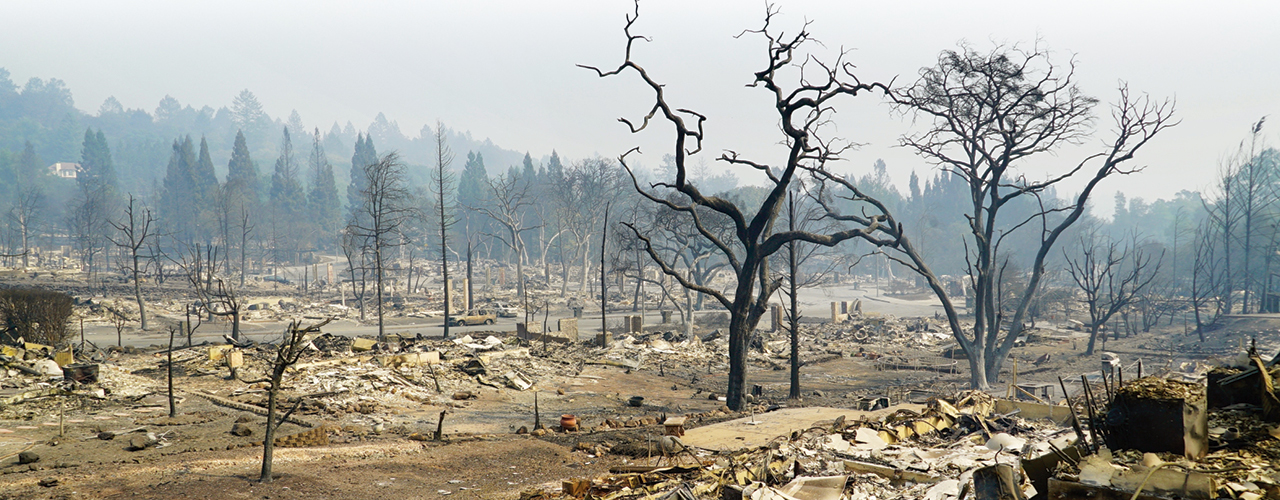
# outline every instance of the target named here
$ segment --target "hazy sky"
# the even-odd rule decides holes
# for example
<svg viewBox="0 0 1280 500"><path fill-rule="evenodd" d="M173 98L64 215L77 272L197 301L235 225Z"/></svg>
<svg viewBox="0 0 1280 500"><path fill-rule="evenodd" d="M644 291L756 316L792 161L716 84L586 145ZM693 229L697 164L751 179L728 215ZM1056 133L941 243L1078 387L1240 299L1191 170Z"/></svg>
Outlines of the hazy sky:
<svg viewBox="0 0 1280 500"><path fill-rule="evenodd" d="M668 127L632 137L615 118L642 116L651 104L633 74L602 81L574 64L617 65L623 52L622 23L630 1L535 2L499 1L330 2L308 1L134 2L66 1L0 3L0 63L20 86L29 77L60 78L73 90L77 106L94 114L104 98L115 95L125 107L152 110L166 93L192 106L226 106L241 89L252 89L271 115L283 118L296 108L308 127L351 121L361 130L381 111L411 137L435 119L508 148L544 155L554 148L564 157L613 156L635 145L642 146L644 165L655 165L670 147ZM783 0L777 26L792 32L807 18L824 55L846 47L863 80L913 82L918 70L963 38L984 49L997 42L1032 44L1038 37L1063 63L1074 53L1081 88L1106 102L1115 100L1118 81L1158 97L1176 97L1181 124L1157 139L1138 158L1148 171L1105 185L1098 207L1108 210L1114 189L1150 198L1207 187L1221 159L1244 138L1251 123L1280 109L1280 2L1094 1L1058 2L987 1L873 2ZM767 160L778 160L776 121L763 90L742 87L764 61L760 37L734 38L741 30L760 26L764 2L644 1L636 31L654 39L637 47L636 60L667 85L671 103L707 114L707 163L726 148ZM930 176L933 168L894 144L912 125L872 95L842 102L837 124L841 136L867 144L842 169L864 173L876 158L884 158L901 190L911 170ZM1084 150L1069 150L1032 168L1056 167L1080 156ZM1100 140L1109 128L1108 109L1100 108Z"/></svg>

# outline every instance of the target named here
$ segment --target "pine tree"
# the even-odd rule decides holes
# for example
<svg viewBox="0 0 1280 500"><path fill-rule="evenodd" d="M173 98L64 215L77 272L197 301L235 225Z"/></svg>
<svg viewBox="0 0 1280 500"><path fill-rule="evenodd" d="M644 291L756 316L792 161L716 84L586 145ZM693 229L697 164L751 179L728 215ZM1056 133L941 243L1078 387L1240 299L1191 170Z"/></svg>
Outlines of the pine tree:
<svg viewBox="0 0 1280 500"><path fill-rule="evenodd" d="M92 191L103 187L116 188L116 177L109 148L105 136L100 130L95 133L92 129L86 129L82 146L80 171L77 177L77 183L84 191Z"/></svg>
<svg viewBox="0 0 1280 500"><path fill-rule="evenodd" d="M192 139L188 136L180 141L175 139L172 145L172 151L163 182L160 207L161 220L166 229L166 232L183 241L193 242L199 233L197 216L199 207L192 201L196 191L196 185L193 174L196 159Z"/></svg>
<svg viewBox="0 0 1280 500"><path fill-rule="evenodd" d="M199 201L204 204L211 206L218 187L218 182L206 138L202 136L197 162L194 164L192 173L193 185L196 190L195 195L199 197Z"/></svg>
<svg viewBox="0 0 1280 500"><path fill-rule="evenodd" d="M250 90L246 89L241 91L233 101L232 106L232 120L239 129L253 145L254 149L264 144L267 139L266 134L270 125L270 120L255 95Z"/></svg>
<svg viewBox="0 0 1280 500"><path fill-rule="evenodd" d="M536 182L537 176L536 178L537 173L530 155L527 151L523 159L523 170L521 176L523 181L526 182L532 183Z"/></svg>
<svg viewBox="0 0 1280 500"><path fill-rule="evenodd" d="M318 128L316 127L312 152L309 158L309 164L313 176L309 195L310 213L314 219L324 241L332 240L338 229L340 222L340 212L341 208L333 169L325 154Z"/></svg>
<svg viewBox="0 0 1280 500"><path fill-rule="evenodd" d="M29 140L24 142L24 147L15 166L15 178L19 186L35 186L40 185L42 160L35 150L33 145Z"/></svg>
<svg viewBox="0 0 1280 500"><path fill-rule="evenodd" d="M86 129L81 152L81 167L77 179L78 188L71 202L71 207L66 217L68 233L80 256L81 262L90 272L94 272L97 254L105 247L105 237L110 227L108 222L116 199L115 175L109 150L104 133Z"/></svg>
<svg viewBox="0 0 1280 500"><path fill-rule="evenodd" d="M477 152L468 152L467 160L459 177L457 185L457 202L461 209L461 223L469 239L472 234L483 233L489 219L475 209L484 206L488 197L489 188L487 171L481 154Z"/></svg>
<svg viewBox="0 0 1280 500"><path fill-rule="evenodd" d="M465 206L478 206L487 196L487 172L481 153L469 152L462 172L459 179L458 190L458 197L459 203Z"/></svg>
<svg viewBox="0 0 1280 500"><path fill-rule="evenodd" d="M564 178L564 170L560 158L554 149L546 167L546 179L544 179L544 183L553 182L558 182Z"/></svg>
<svg viewBox="0 0 1280 500"><path fill-rule="evenodd" d="M259 175L256 167L251 158L244 134L238 130L234 143L231 157L228 164L228 172L226 180L227 185L250 206L256 205L259 201Z"/></svg>
<svg viewBox="0 0 1280 500"><path fill-rule="evenodd" d="M19 250L22 254L22 264L25 269L29 264L29 251L31 239L36 236L35 231L45 210L45 181L47 174L42 162L30 141L25 141L24 148L15 167L16 182L13 188L13 195L10 201L8 220L20 239L20 246Z"/></svg>
<svg viewBox="0 0 1280 500"><path fill-rule="evenodd" d="M299 249L304 228L303 212L307 204L306 193L299 178L297 162L294 156L289 130L285 127L281 147L281 154L275 163L269 197L275 228L272 235L276 241L277 261L292 260Z"/></svg>
<svg viewBox="0 0 1280 500"><path fill-rule="evenodd" d="M350 176L351 180L347 188L348 217L357 217L362 207L363 193L368 186L364 167L378 162L379 160L371 137L357 133L357 138L354 151Z"/></svg>

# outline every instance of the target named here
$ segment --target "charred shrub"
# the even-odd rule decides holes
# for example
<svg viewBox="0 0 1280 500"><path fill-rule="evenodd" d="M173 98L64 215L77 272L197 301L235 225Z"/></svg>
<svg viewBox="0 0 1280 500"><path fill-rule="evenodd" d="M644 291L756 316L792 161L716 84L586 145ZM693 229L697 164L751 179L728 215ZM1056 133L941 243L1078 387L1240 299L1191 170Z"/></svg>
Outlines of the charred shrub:
<svg viewBox="0 0 1280 500"><path fill-rule="evenodd" d="M0 321L3 326L3 340L11 342L21 338L27 341L55 345L63 341L68 334L68 322L72 311L73 299L64 293L40 289L17 288L13 289L0 290Z"/></svg>

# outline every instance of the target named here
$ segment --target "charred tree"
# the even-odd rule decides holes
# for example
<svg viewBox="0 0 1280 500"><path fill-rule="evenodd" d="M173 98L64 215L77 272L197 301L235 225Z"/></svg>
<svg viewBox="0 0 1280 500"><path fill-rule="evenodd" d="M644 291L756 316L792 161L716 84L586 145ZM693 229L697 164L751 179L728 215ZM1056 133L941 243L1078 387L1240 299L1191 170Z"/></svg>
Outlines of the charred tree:
<svg viewBox="0 0 1280 500"><path fill-rule="evenodd" d="M241 380L245 383L251 384L269 382L268 393L267 420L264 432L263 455L260 477L260 482L267 483L273 482L272 470L275 432L301 404L302 399L282 417L277 418L279 394L284 374L288 368L297 363L309 344L306 337L311 334L319 334L321 328L331 322L332 317L314 325L304 326L298 321L291 321L277 348L275 357L271 365L271 371L267 376L254 380Z"/></svg>
<svg viewBox="0 0 1280 500"><path fill-rule="evenodd" d="M667 179L642 187L629 166L627 158L638 150L633 148L618 159L631 176L632 184L641 197L687 216L700 236L710 241L727 262L736 282L729 292L694 283L672 265L673 256L660 254L651 237L635 225L627 225L643 243L647 254L664 272L685 287L714 298L729 311L730 368L726 393L728 406L735 410L743 408L748 339L782 281L771 277L766 270L769 257L796 240L830 247L852 238L871 236L866 226L825 233L798 231L771 232L787 192L801 172L836 158L846 148L818 138L817 133L832 111L832 99L873 91L889 92L881 83L863 83L852 74L853 67L841 54L829 65L805 53L802 47L811 41L807 28L787 37L776 33L772 26L777 10L769 6L762 28L743 33L762 37L767 43L765 66L755 74L750 85L768 92L778 116L787 154L785 164L774 165L748 160L729 150L718 158L732 166L757 170L766 176L766 197L757 205L743 206L723 197L705 195L689 178L688 159L701 152L706 116L668 103L665 87L631 57L634 43L648 39L632 32L638 16L638 5L635 13L627 16L624 30L626 49L623 62L609 71L583 65L603 78L633 71L653 96L653 105L639 124L625 118L618 119L634 133L644 131L655 117L674 129L674 179ZM711 232L698 217L703 208L719 213L733 222L728 239ZM795 78L791 71L804 73L797 86L784 88L784 81Z"/></svg>
<svg viewBox="0 0 1280 500"><path fill-rule="evenodd" d="M1079 256L1066 255L1067 269L1073 280L1081 291L1090 317L1090 337L1085 355L1092 355L1100 328L1114 315L1133 304L1156 279L1164 254L1154 258L1142 250L1135 237L1123 248L1113 241L1096 242L1082 236L1080 241L1081 251Z"/></svg>
<svg viewBox="0 0 1280 500"><path fill-rule="evenodd" d="M110 241L125 254L125 271L130 275L133 282L135 299L139 309L140 330L146 330L148 326L145 305L142 297L140 279L145 267L143 260L146 256L142 255L143 249L147 244L149 238L154 239L155 235L152 229L152 224L156 221L149 208L139 206L132 194L130 194L121 220L110 223L118 234Z"/></svg>
<svg viewBox="0 0 1280 500"><path fill-rule="evenodd" d="M929 122L924 132L902 137L901 144L944 170L963 179L969 188L966 241L968 274L975 296L971 329L962 327L950 298L917 254L897 260L925 276L946 310L952 332L969 359L972 387L986 388L997 380L1000 368L1023 328L1023 321L1044 275L1046 259L1060 236L1080 218L1093 191L1106 178L1140 171L1122 166L1160 132L1172 125L1173 103L1155 101L1146 96L1132 97L1127 87L1121 84L1118 101L1112 106L1115 136L1101 150L1083 158L1071 169L1034 181L1015 169L1041 155L1091 138L1095 99L1081 93L1075 84L1074 63L1064 68L1051 64L1048 53L1037 46L1030 50L998 47L985 54L963 45L960 49L943 51L936 65L922 69L918 82L892 94L899 109ZM1017 230L1028 226L1039 229L1039 244L1025 283L1008 292L1014 297L1011 317L1006 318L999 294L1002 259L998 256L1001 242ZM1080 177L1085 181L1078 194L1061 205L1043 197L1060 182ZM1041 209L1023 220L1000 219L1001 208L1027 200ZM1001 335L1001 320L1007 320L1009 331Z"/></svg>
<svg viewBox="0 0 1280 500"><path fill-rule="evenodd" d="M403 244L404 240L401 236L401 228L414 214L411 194L407 186L407 170L397 153L391 152L384 155L376 162L364 166L363 173L366 183L361 195L360 216L352 218L348 226L350 232L364 240L372 251L379 338L383 338L385 334L383 299L386 249Z"/></svg>
<svg viewBox="0 0 1280 500"><path fill-rule="evenodd" d="M446 131L442 122L438 121L434 137L437 155L435 168L432 172L432 180L435 190L435 211L439 218L441 268L444 285L445 312L443 338L448 339L450 335L450 316L452 304L451 288L449 284L448 253L448 232L457 222L457 218L452 209L453 201L450 196L454 191L454 177L448 166L454 161L454 155L447 143ZM469 308L470 304L463 306Z"/></svg>

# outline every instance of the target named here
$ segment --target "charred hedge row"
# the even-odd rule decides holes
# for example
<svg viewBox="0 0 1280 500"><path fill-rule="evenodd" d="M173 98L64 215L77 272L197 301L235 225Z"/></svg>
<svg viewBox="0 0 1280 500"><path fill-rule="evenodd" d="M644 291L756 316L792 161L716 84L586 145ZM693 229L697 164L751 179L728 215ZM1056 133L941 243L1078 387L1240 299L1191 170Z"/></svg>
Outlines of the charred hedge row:
<svg viewBox="0 0 1280 500"><path fill-rule="evenodd" d="M55 345L63 341L68 334L68 322L73 309L73 299L67 294L43 289L16 288L0 290L0 322L3 326L2 340L13 342L20 338L32 342Z"/></svg>

